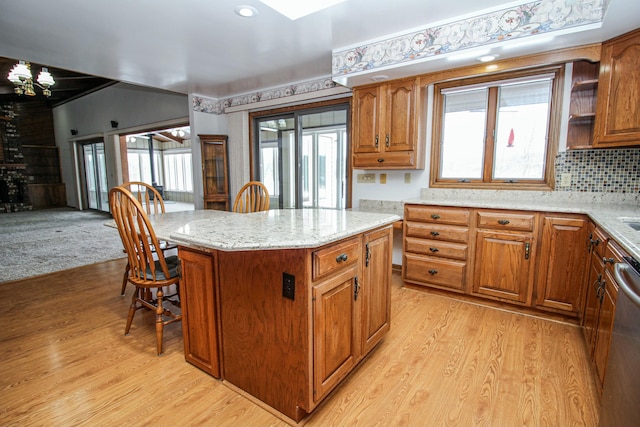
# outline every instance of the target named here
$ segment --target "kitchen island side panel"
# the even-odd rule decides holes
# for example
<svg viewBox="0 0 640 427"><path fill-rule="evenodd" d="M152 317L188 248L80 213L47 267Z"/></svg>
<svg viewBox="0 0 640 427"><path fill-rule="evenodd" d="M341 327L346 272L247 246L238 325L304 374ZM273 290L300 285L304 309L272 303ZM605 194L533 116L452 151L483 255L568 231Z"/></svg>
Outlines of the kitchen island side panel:
<svg viewBox="0 0 640 427"><path fill-rule="evenodd" d="M309 253L306 249L272 250L229 252L220 251L218 260L220 283L220 307L222 342L223 378L294 420L298 420L311 410L311 399L312 339L310 314ZM294 300L283 297L283 273L293 276L295 281Z"/></svg>

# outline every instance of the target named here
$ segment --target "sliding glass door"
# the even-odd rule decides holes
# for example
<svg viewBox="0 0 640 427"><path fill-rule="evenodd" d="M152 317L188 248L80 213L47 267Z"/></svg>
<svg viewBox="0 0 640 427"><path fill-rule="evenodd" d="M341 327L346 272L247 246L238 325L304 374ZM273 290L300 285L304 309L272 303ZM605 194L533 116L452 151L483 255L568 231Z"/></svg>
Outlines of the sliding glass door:
<svg viewBox="0 0 640 427"><path fill-rule="evenodd" d="M254 124L257 130L254 134L259 135L258 147L259 161L258 171L260 179L268 188L271 198L271 206L281 208L326 208L341 209L346 207L347 129L348 106L340 105L314 110L306 110L273 116L256 118Z"/></svg>
<svg viewBox="0 0 640 427"><path fill-rule="evenodd" d="M104 142L93 142L91 143L83 144L84 163L86 190L86 195L87 205L89 209L94 209L109 212L108 199L108 192L106 166Z"/></svg>

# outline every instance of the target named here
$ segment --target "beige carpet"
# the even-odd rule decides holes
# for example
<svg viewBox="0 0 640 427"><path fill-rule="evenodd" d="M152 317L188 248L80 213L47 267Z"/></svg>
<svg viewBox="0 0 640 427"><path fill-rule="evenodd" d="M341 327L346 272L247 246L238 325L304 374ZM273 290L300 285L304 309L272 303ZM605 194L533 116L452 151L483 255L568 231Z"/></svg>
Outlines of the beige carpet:
<svg viewBox="0 0 640 427"><path fill-rule="evenodd" d="M7 213L0 213L0 232L2 237L0 247L0 283L44 274L113 259L125 257L117 230L103 224L110 219L109 214L95 211L80 211L69 208L57 208L44 210Z"/></svg>

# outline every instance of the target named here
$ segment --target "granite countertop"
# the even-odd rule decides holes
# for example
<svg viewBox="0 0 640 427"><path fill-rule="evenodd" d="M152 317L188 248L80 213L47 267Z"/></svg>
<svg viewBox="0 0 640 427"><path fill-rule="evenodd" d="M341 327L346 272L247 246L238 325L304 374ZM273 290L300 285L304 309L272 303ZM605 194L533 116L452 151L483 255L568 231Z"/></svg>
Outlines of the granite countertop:
<svg viewBox="0 0 640 427"><path fill-rule="evenodd" d="M400 219L397 214L364 212L345 210L317 209L285 209L243 214L212 210L200 210L168 213L157 216L151 215L150 219L158 238L189 246L225 250L250 250L273 249L308 248L317 247L379 227L390 224Z"/></svg>
<svg viewBox="0 0 640 427"><path fill-rule="evenodd" d="M627 224L624 220L637 219L640 223L640 203L637 195L615 195L599 193L579 193L507 191L441 190L430 189L423 190L419 199L404 200L404 204L417 204L517 210L586 214L598 225L604 230L633 257L640 260L640 233Z"/></svg>

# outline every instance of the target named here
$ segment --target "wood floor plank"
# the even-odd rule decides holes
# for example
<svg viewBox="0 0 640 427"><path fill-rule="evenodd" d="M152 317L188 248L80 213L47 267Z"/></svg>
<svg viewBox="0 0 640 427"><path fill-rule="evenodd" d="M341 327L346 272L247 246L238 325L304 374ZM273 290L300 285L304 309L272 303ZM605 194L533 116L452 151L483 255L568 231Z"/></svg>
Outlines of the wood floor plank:
<svg viewBox="0 0 640 427"><path fill-rule="evenodd" d="M125 260L117 260L31 279L0 284L0 343L0 425L93 426L177 425L186 426L285 426L284 422L251 401L184 361L180 323L168 326L165 331L165 354L156 357L153 313L138 311L129 336L123 335L132 287L124 298L119 296L120 282ZM308 426L528 426L551 425L595 426L598 420L596 392L580 329L572 325L488 307L402 287L398 273L393 274L391 331L359 367L302 423Z"/></svg>

